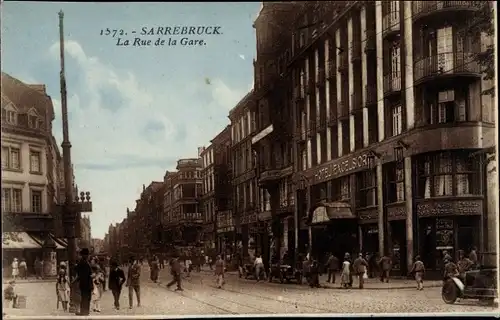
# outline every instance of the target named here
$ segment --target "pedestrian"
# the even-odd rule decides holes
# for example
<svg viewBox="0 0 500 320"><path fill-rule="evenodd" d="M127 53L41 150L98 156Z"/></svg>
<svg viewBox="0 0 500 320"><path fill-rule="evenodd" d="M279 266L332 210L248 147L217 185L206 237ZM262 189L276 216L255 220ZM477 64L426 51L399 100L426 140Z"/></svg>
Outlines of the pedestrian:
<svg viewBox="0 0 500 320"><path fill-rule="evenodd" d="M443 250L443 256L442 263L443 261L443 266L445 266L447 262L453 261L453 260L452 256L448 253L449 252L445 250L444 252Z"/></svg>
<svg viewBox="0 0 500 320"><path fill-rule="evenodd" d="M243 273L244 275L243 268L243 263L242 254L239 252L237 252L236 255L236 260L238 268L238 273L239 277L242 277Z"/></svg>
<svg viewBox="0 0 500 320"><path fill-rule="evenodd" d="M104 265L104 274L105 282L103 287L103 291L106 291L109 286L110 265L111 258L108 256L106 256L106 259Z"/></svg>
<svg viewBox="0 0 500 320"><path fill-rule="evenodd" d="M311 288L318 288L320 287L319 280L319 264L314 258L311 263L310 269L310 273L309 284Z"/></svg>
<svg viewBox="0 0 500 320"><path fill-rule="evenodd" d="M93 287L91 299L92 306L92 310L95 312L101 312L100 307L100 301L102 296L103 288L104 275L102 271L98 265L94 265L92 268L92 275Z"/></svg>
<svg viewBox="0 0 500 320"><path fill-rule="evenodd" d="M109 289L111 290L114 300L114 306L116 310L120 310L120 298L122 287L126 280L124 271L119 267L117 261L111 261L110 266L110 273L108 283Z"/></svg>
<svg viewBox="0 0 500 320"><path fill-rule="evenodd" d="M472 264L471 268L477 268L478 266L478 260L477 251L477 247L473 246L469 254L469 259L471 260Z"/></svg>
<svg viewBox="0 0 500 320"><path fill-rule="evenodd" d="M157 256L153 256L153 258L151 262L150 275L150 279L155 283L157 283L159 275L159 262Z"/></svg>
<svg viewBox="0 0 500 320"><path fill-rule="evenodd" d="M328 276L328 278L327 282L334 283L335 283L336 279L336 273L338 270L339 265L339 261L337 257L335 257L333 253L331 253L326 263L326 267Z"/></svg>
<svg viewBox="0 0 500 320"><path fill-rule="evenodd" d="M43 269L42 261L38 258L40 257L36 257L35 259L34 266L36 279L40 279L42 276L42 267Z"/></svg>
<svg viewBox="0 0 500 320"><path fill-rule="evenodd" d="M90 305L93 287L92 270L89 260L89 250L86 248L82 248L80 252L81 258L76 267L76 275L77 275L73 281L78 282L79 286L80 300L80 309L77 315L88 316L90 312Z"/></svg>
<svg viewBox="0 0 500 320"><path fill-rule="evenodd" d="M417 290L423 290L423 282L425 271L425 267L419 255L416 255L414 263L410 272L410 274L414 274L414 277L417 284Z"/></svg>
<svg viewBox="0 0 500 320"><path fill-rule="evenodd" d="M25 258L21 258L21 262L19 264L19 275L21 279L27 279L27 275L28 273L27 268L27 264Z"/></svg>
<svg viewBox="0 0 500 320"><path fill-rule="evenodd" d="M366 269L368 265L367 261L363 258L363 254L359 252L358 258L354 259L353 266L354 274L357 276L359 285L359 289L363 289L364 285L364 278L366 273Z"/></svg>
<svg viewBox="0 0 500 320"><path fill-rule="evenodd" d="M444 273L443 277L444 281L452 277L458 277L459 275L458 267L457 266L451 259L451 257L447 258L444 259Z"/></svg>
<svg viewBox="0 0 500 320"><path fill-rule="evenodd" d="M129 299L129 308L132 309L133 307L133 295L135 291L137 302L137 307L141 307L140 290L140 285L141 267L139 261L132 257L129 259L130 266L128 270L127 283Z"/></svg>
<svg viewBox="0 0 500 320"><path fill-rule="evenodd" d="M217 260L215 264L215 270L216 282L217 288L222 288L224 281L225 263L221 255L219 255L218 257L217 255Z"/></svg>
<svg viewBox="0 0 500 320"><path fill-rule="evenodd" d="M302 267L304 278L305 278L307 283L311 282L310 281L311 262L309 259L309 255L306 255L302 262Z"/></svg>
<svg viewBox="0 0 500 320"><path fill-rule="evenodd" d="M56 283L57 303L57 308L61 302L64 312L68 311L68 305L70 293L70 283L65 262L61 262Z"/></svg>
<svg viewBox="0 0 500 320"><path fill-rule="evenodd" d="M15 280L16 280L19 275L19 263L17 258L14 258L11 266L12 268L12 279Z"/></svg>
<svg viewBox="0 0 500 320"><path fill-rule="evenodd" d="M346 288L350 287L352 283L351 280L351 265L349 252L344 255L344 260L342 265L341 278L341 287Z"/></svg>
<svg viewBox="0 0 500 320"><path fill-rule="evenodd" d="M263 260L260 254L257 254L254 262L256 278L257 282L259 282L261 277L262 272L264 275L264 280L266 277L267 279L264 265Z"/></svg>
<svg viewBox="0 0 500 320"><path fill-rule="evenodd" d="M457 266L460 276L465 279L465 272L470 270L473 265L473 262L467 257L466 256L463 250L459 250L458 253L459 259L457 262Z"/></svg>
<svg viewBox="0 0 500 320"><path fill-rule="evenodd" d="M388 283L389 281L390 272L392 268L392 259L386 254L384 254L378 262L378 264L380 267L381 272L380 275L380 281Z"/></svg>
<svg viewBox="0 0 500 320"><path fill-rule="evenodd" d="M15 280L10 280L4 290L4 299L7 301L12 302L12 306L14 309L17 305L17 302L18 296L15 289L16 284Z"/></svg>
<svg viewBox="0 0 500 320"><path fill-rule="evenodd" d="M192 262L190 257L188 256L185 260L185 267L186 271L186 275L189 279L190 275L192 266Z"/></svg>
<svg viewBox="0 0 500 320"><path fill-rule="evenodd" d="M170 262L171 276L172 274L173 278L167 285L167 288L170 288L173 284L177 284L176 292L177 291L183 291L181 284L181 267L180 262L178 257L174 257Z"/></svg>
<svg viewBox="0 0 500 320"><path fill-rule="evenodd" d="M367 260L369 265L368 270L368 274L369 278L376 278L377 276L378 271L377 260L377 253L373 253L371 254L370 255L368 260Z"/></svg>

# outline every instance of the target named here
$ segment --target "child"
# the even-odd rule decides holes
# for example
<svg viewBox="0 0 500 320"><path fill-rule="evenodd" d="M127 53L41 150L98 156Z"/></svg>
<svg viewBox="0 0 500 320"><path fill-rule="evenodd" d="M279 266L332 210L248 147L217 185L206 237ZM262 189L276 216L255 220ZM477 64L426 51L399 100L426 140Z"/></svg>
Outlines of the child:
<svg viewBox="0 0 500 320"><path fill-rule="evenodd" d="M63 261L61 263L60 268L56 284L56 288L58 303L61 302L63 307L63 310L66 311L68 310L68 304L70 292L70 288L69 279L66 270L66 266Z"/></svg>
<svg viewBox="0 0 500 320"><path fill-rule="evenodd" d="M101 312L100 307L100 301L102 294L103 288L104 276L102 272L98 266L94 266L92 267L93 271L92 278L93 282L92 301L92 310L95 312Z"/></svg>
<svg viewBox="0 0 500 320"><path fill-rule="evenodd" d="M423 279L425 271L425 267L419 255L415 256L415 261L412 268L410 272L410 274L414 273L414 276L417 283L417 290L423 290Z"/></svg>
<svg viewBox="0 0 500 320"><path fill-rule="evenodd" d="M16 282L14 280L10 280L8 283L8 285L4 290L4 299L8 301L12 301L12 305L13 309L15 306L16 308L18 295L16 294L15 287Z"/></svg>

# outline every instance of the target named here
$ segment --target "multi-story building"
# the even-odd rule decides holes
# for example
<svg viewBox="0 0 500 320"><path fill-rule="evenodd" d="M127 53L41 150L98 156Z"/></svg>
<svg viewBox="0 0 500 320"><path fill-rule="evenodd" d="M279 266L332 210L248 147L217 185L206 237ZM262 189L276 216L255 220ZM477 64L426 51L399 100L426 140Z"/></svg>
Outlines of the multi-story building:
<svg viewBox="0 0 500 320"><path fill-rule="evenodd" d="M214 148L212 144L207 147L203 147L199 149L199 153L202 163L202 172L201 170L203 185L202 205L203 217L203 240L205 251L208 252L212 249L215 249L215 236L216 210L215 187L214 158Z"/></svg>
<svg viewBox="0 0 500 320"><path fill-rule="evenodd" d="M252 147L252 139L256 132L257 127L256 118L256 104L251 90L229 113L229 118L231 121L231 145L233 180L232 179L233 208L234 214L237 218L238 234L241 234L243 256L254 256L257 251L262 252L261 247L262 243L259 230L258 208L257 204L258 194L263 191L259 188L256 173L256 159L254 151Z"/></svg>
<svg viewBox="0 0 500 320"><path fill-rule="evenodd" d="M2 199L3 245L4 259L9 265L13 256L19 258L24 257L31 269L36 256L51 259L48 255L53 248L64 250L65 242L54 237L55 227L54 219L55 207L59 198L59 166L61 159L58 147L52 134L52 122L54 118L54 111L51 99L46 93L44 85L28 85L2 72L1 78L2 138Z"/></svg>
<svg viewBox="0 0 500 320"><path fill-rule="evenodd" d="M177 172L167 172L165 176L164 213L166 221L167 234L166 239L176 247L177 253L182 254L186 254L201 245L201 237L203 222L201 207L202 185L202 166L199 158L193 158L191 159L180 159L177 163Z"/></svg>
<svg viewBox="0 0 500 320"><path fill-rule="evenodd" d="M219 252L224 252L226 255L235 253L235 245L237 241L237 236L235 218L233 208L231 178L232 180L231 145L231 135L230 126L226 126L218 135L211 140L214 152L214 192L216 215L216 229L218 246Z"/></svg>
<svg viewBox="0 0 500 320"><path fill-rule="evenodd" d="M105 246L104 245L104 239L91 238L91 247L94 254L99 254L104 253Z"/></svg>
<svg viewBox="0 0 500 320"><path fill-rule="evenodd" d="M91 239L91 228L90 217L87 215L81 215L80 219L79 228L78 228L80 232L79 236L77 240L77 244L79 248L86 248L90 249L92 244Z"/></svg>
<svg viewBox="0 0 500 320"><path fill-rule="evenodd" d="M259 204L260 238L262 242L262 254L266 263L273 257L279 257L288 246L288 237L290 227L293 235L293 225L290 221L294 212L294 199L292 183L293 165L293 139L294 127L292 101L293 86L291 73L287 72L287 67L291 62L292 53L291 36L295 21L294 18L303 6L303 3L292 3L264 2L261 10L254 24L256 30L257 54L254 64L254 90L252 99L255 99L257 111L256 124L257 133L252 137L252 144L257 153L257 161L259 188Z"/></svg>
<svg viewBox="0 0 500 320"><path fill-rule="evenodd" d="M314 6L306 6L301 19L314 27L297 30L292 36L289 90L293 88L293 121L295 130L294 153L296 192L296 230L300 234L300 217L307 217L309 242L316 256L331 251L340 257L346 252L377 252L393 256L394 268L404 274L416 253L420 254L429 269L439 268L443 249L454 253L476 246L482 251L487 241L487 220L493 213L487 211L485 201L486 188L483 161L474 156L478 151L495 145L494 100L480 92L493 84L484 80L475 56L488 40L481 35L468 33L464 27L481 5L489 2L403 1L355 2L344 3L344 8L329 15L330 19L320 18L326 13ZM284 102L272 105L274 115L275 109L288 104ZM323 27L316 27L314 20L328 23ZM282 174L283 169L275 166L273 171ZM280 116L271 124L276 127Z"/></svg>

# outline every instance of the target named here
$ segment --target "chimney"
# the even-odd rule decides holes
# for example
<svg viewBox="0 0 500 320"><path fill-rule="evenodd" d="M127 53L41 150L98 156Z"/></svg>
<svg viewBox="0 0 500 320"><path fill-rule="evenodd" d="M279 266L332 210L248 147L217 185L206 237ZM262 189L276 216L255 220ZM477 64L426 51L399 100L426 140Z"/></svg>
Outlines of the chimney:
<svg viewBox="0 0 500 320"><path fill-rule="evenodd" d="M203 145L202 147L198 147L198 157L201 157L201 154L205 151L205 147Z"/></svg>
<svg viewBox="0 0 500 320"><path fill-rule="evenodd" d="M36 91L40 92L44 94L46 94L46 86L43 84L28 84L27 86Z"/></svg>

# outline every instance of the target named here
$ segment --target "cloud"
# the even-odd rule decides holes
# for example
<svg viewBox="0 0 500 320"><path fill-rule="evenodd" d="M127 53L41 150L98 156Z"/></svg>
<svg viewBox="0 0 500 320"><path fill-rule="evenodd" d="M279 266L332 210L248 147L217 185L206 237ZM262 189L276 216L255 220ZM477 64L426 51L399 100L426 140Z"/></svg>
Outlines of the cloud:
<svg viewBox="0 0 500 320"><path fill-rule="evenodd" d="M68 91L68 104L70 127L70 138L72 145L72 159L75 165L76 180L81 189L89 190L93 194L95 213L92 213L92 227L101 235L109 224L109 215L115 216L125 215L126 206L133 207L143 184L148 184L152 181L161 181L166 170L174 170L177 159L197 156L197 146L206 145L228 123L227 113L246 93L246 88L234 89L217 77L210 77L210 81L175 83L170 85L150 83L147 79L139 79L129 70L118 69L94 56L89 56L77 41L65 41L66 59L75 63L77 67L67 71L67 76L76 79L71 84L75 87ZM54 136L61 142L61 122L60 99L52 97L56 115ZM59 44L55 43L48 49L48 56L53 61L59 61Z"/></svg>
<svg viewBox="0 0 500 320"><path fill-rule="evenodd" d="M246 59L244 55L243 54L239 54L239 57L243 60L245 60Z"/></svg>

